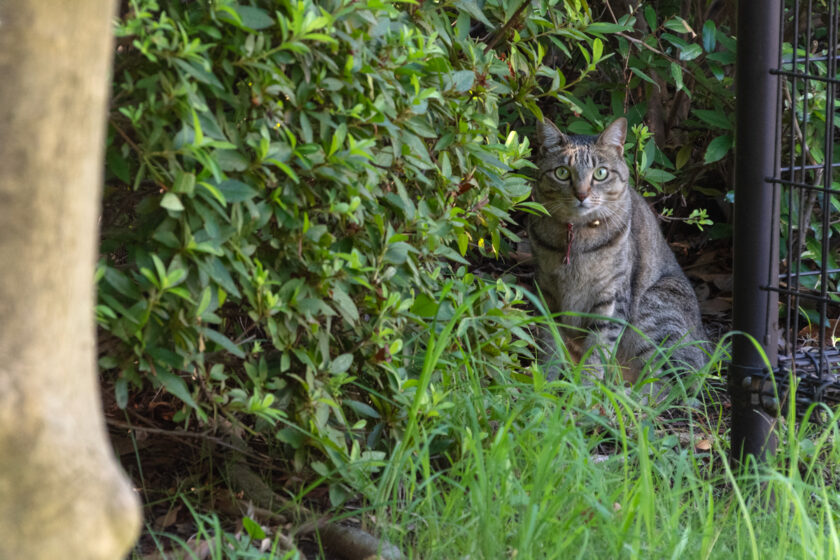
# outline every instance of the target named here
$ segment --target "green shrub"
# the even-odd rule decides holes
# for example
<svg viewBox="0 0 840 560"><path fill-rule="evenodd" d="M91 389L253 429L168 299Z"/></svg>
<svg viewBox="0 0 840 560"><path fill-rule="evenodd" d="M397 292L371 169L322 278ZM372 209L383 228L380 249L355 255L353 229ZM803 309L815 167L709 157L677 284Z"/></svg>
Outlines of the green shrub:
<svg viewBox="0 0 840 560"><path fill-rule="evenodd" d="M184 403L175 421L219 415L253 415L257 425L296 450L301 465L310 445L328 456L336 468L387 448L384 441L399 435L428 334L444 322L463 298L481 292L467 315L480 318L458 331L501 370L515 368L528 348L513 339L524 313L514 308L521 294L504 284L486 291L484 281L464 271L468 250L498 253L512 234L510 212L530 195L526 177L517 171L527 166L528 141L499 121L498 105L522 84L506 62L469 34L475 16L503 18L505 10L476 12L469 3L422 7L378 2L167 2L132 0L119 21L104 214L98 314L103 332L101 366L113 373L118 404L125 407L130 392L148 385L161 386ZM521 61L512 59L526 71L537 61Z"/></svg>
<svg viewBox="0 0 840 560"><path fill-rule="evenodd" d="M244 423L289 452L298 468L308 464L369 494L369 477L409 425L438 422L446 415L446 388L459 381L465 351L501 381L533 358L522 291L506 280L487 279L470 272L470 259L503 255L517 239L511 213L516 210L537 211L529 199L529 143L524 134L545 108L580 114L596 129L619 112L609 91L581 101L619 65L610 46L611 34L632 30L636 17L629 13L613 24L596 23L586 2L471 0L412 3L361 1L128 0L119 17L102 226L102 258L98 267L101 364L123 408L137 391L158 386L180 401L175 422L206 422L221 415ZM422 366L431 340L456 318L451 344L438 349L433 373ZM631 150L644 180L655 185L659 162ZM652 143L639 126L634 139L644 155ZM644 66L630 78L638 83L649 69ZM618 38L619 54L633 46Z"/></svg>

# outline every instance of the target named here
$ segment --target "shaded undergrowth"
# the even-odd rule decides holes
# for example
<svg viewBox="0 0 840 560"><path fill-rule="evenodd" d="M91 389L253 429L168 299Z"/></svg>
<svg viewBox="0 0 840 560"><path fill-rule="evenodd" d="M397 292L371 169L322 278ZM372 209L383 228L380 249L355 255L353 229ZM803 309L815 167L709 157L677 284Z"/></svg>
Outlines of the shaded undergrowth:
<svg viewBox="0 0 840 560"><path fill-rule="evenodd" d="M390 463L372 465L375 498L352 500L332 509L319 481L296 482L265 469L260 471L266 481L289 498L276 508L247 507L247 495L234 496L244 515L228 502L209 499L223 493L226 480L218 481L216 489L202 493L185 481L160 502L182 519L181 537L176 523L166 526L159 517L150 519L145 549L134 558L336 558L321 541L314 520L294 517L292 504L307 504L327 517L370 532L397 546L407 558L761 558L768 557L831 558L840 556L836 483L840 460L836 416L823 426L795 422L792 415L779 421L780 451L769 464L732 472L728 462L728 403L707 386L696 399L676 392L661 402L652 403L637 391L588 380L583 366L569 364L562 378L547 382L536 364L529 372L510 375L473 356L467 342L459 362L438 362L434 347L462 343L445 327L428 347L416 398L418 404ZM697 373L698 378L713 379L722 349L706 371ZM437 406L419 406L424 399L436 399Z"/></svg>

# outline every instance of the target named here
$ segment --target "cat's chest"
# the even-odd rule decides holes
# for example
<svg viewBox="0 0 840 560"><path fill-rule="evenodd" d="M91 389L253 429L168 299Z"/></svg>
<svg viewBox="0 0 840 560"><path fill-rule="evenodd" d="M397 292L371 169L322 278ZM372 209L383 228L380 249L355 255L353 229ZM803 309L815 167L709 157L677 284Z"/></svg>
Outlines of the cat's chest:
<svg viewBox="0 0 840 560"><path fill-rule="evenodd" d="M607 262L604 254L585 253L581 254L571 254L567 257L565 253L542 252L544 253L539 259L538 283L543 290L550 292L561 310L586 310L599 298L599 294L610 288L609 283L613 275L609 272L615 269L614 264Z"/></svg>
<svg viewBox="0 0 840 560"><path fill-rule="evenodd" d="M630 252L626 246L629 233L629 224L616 228L597 229L597 225L566 232L550 222L542 222L531 229L531 243L538 264L537 281L542 291L548 295L554 311L574 311L587 312L608 293L615 294L628 277L628 256Z"/></svg>

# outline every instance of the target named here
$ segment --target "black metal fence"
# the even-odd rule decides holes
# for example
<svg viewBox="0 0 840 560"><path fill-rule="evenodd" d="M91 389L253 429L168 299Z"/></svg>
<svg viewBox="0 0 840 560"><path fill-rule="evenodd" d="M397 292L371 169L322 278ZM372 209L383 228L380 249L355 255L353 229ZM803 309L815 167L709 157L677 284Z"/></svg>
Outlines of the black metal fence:
<svg viewBox="0 0 840 560"><path fill-rule="evenodd" d="M735 339L728 385L733 402L733 453L763 456L774 449L773 420L788 402L795 402L797 414L824 420L826 409L818 403L840 404L840 353L835 346L840 340L840 176L840 116L838 109L838 29L839 0L740 0L738 13L737 104L733 329L750 334L763 348L767 361L750 338L741 335Z"/></svg>

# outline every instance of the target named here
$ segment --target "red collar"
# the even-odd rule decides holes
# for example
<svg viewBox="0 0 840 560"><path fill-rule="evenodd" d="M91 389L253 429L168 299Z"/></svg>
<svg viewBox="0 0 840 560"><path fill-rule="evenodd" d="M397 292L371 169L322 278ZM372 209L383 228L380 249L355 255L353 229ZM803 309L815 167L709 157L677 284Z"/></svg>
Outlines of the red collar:
<svg viewBox="0 0 840 560"><path fill-rule="evenodd" d="M566 233L566 242L567 242L565 255L564 260L564 264L570 264L571 248L573 240L575 235L572 223L568 222L566 225L567 232ZM592 228L597 227L601 224L600 220L596 219L591 221L587 225Z"/></svg>
<svg viewBox="0 0 840 560"><path fill-rule="evenodd" d="M563 263L569 265L570 263L571 246L574 238L574 232L572 223L567 223L566 226L567 226L566 241L567 242L566 251Z"/></svg>

